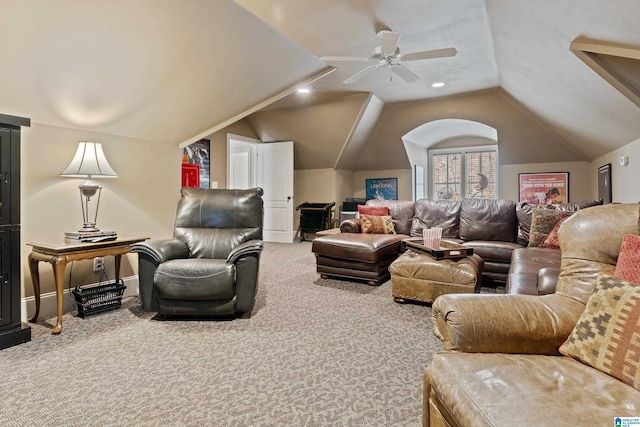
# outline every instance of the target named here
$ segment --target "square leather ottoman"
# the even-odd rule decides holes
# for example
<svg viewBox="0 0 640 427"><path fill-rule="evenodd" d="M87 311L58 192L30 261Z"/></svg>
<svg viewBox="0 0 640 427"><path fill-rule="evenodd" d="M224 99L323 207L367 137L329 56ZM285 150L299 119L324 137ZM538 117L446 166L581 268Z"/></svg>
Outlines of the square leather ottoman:
<svg viewBox="0 0 640 427"><path fill-rule="evenodd" d="M401 251L401 242L409 236L398 234L383 234L340 233L321 236L313 240L312 249L316 256L317 272L324 278L332 277L342 279L352 279L366 282L370 285L380 285L389 278L389 266Z"/></svg>
<svg viewBox="0 0 640 427"><path fill-rule="evenodd" d="M466 257L455 259L445 259L437 260L429 255L408 250L393 262L389 268L391 274L392 294L396 302L404 303L410 300L431 303L440 295L454 293L478 293L481 283L481 278L484 262L482 258L476 254Z"/></svg>

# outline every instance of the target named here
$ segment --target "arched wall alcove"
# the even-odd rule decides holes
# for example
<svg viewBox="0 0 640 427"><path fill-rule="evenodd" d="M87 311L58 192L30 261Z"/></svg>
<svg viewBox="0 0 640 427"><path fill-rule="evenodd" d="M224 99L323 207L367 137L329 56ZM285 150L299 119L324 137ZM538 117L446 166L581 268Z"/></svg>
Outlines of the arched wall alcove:
<svg viewBox="0 0 640 427"><path fill-rule="evenodd" d="M405 143L412 143L426 149L432 148L442 142L462 138L482 138L497 143L498 138L496 129L480 122L462 119L440 119L423 124L406 133L402 138Z"/></svg>
<svg viewBox="0 0 640 427"><path fill-rule="evenodd" d="M415 189L422 187L415 184L421 182L426 184L422 188L428 188L428 150L432 148L463 147L485 145L494 145L498 143L498 136L495 128L479 122L462 119L439 119L421 125L403 135L402 139L412 170L413 177L412 190L415 199L426 197L426 193L421 193ZM423 176L416 176L422 173Z"/></svg>

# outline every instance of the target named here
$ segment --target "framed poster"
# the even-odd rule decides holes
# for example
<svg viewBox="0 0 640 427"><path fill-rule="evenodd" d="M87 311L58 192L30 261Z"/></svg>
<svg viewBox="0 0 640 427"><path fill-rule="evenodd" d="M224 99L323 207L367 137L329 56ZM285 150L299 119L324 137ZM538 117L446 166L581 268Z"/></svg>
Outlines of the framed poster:
<svg viewBox="0 0 640 427"><path fill-rule="evenodd" d="M199 165L199 188L209 189L210 185L210 140L206 139L201 140L183 148L183 164Z"/></svg>
<svg viewBox="0 0 640 427"><path fill-rule="evenodd" d="M605 204L612 203L612 197L611 174L611 162L598 168L598 198L603 199Z"/></svg>
<svg viewBox="0 0 640 427"><path fill-rule="evenodd" d="M555 204L569 202L569 172L555 172L553 173L519 173L519 201L531 204Z"/></svg>
<svg viewBox="0 0 640 427"><path fill-rule="evenodd" d="M397 178L378 178L376 179L366 179L366 198L369 199L392 200L397 200L398 196L397 191Z"/></svg>

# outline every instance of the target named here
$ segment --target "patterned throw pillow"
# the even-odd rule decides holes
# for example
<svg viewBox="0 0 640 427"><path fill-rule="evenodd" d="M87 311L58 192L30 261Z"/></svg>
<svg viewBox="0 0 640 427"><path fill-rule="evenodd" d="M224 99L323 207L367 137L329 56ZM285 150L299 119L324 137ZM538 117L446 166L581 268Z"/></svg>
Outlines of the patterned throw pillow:
<svg viewBox="0 0 640 427"><path fill-rule="evenodd" d="M574 329L568 338L560 347L560 353L573 358L614 377L640 391L640 287L609 275L599 274L593 293L588 301L585 309Z"/></svg>
<svg viewBox="0 0 640 427"><path fill-rule="evenodd" d="M385 216L389 215L389 210L387 206L374 206L358 205L358 211L359 215Z"/></svg>
<svg viewBox="0 0 640 427"><path fill-rule="evenodd" d="M364 215L360 216L361 225L361 229L363 234L395 234L392 218L391 216L382 216Z"/></svg>
<svg viewBox="0 0 640 427"><path fill-rule="evenodd" d="M533 209L529 241L528 247L537 247L541 245L557 223L562 219L576 213L571 211L560 211L552 209L544 209L537 208Z"/></svg>
<svg viewBox="0 0 640 427"><path fill-rule="evenodd" d="M640 285L640 236L628 234L630 235L624 235L623 238L616 266L615 276L621 279Z"/></svg>
<svg viewBox="0 0 640 427"><path fill-rule="evenodd" d="M557 222L556 224L540 246L543 247L559 249L559 241L558 232L562 223L570 216L566 216Z"/></svg>

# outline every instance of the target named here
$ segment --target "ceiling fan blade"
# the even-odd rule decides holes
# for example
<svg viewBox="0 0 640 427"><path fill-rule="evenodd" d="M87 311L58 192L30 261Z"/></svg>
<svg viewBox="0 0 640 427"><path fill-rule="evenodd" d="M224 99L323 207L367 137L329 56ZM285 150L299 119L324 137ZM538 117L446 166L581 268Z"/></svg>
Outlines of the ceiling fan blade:
<svg viewBox="0 0 640 427"><path fill-rule="evenodd" d="M457 55L457 50L454 48L444 48L442 49L438 49L426 51L416 52L406 54L401 57L401 60L405 61L409 61L426 59L446 57L451 57Z"/></svg>
<svg viewBox="0 0 640 427"><path fill-rule="evenodd" d="M376 67L372 65L369 66L361 70L347 79L342 83L346 84L350 84L353 83L359 79L365 74L374 68Z"/></svg>
<svg viewBox="0 0 640 427"><path fill-rule="evenodd" d="M420 76L401 64L395 64L391 66L391 71L393 72L407 82L410 83L414 82L420 79Z"/></svg>
<svg viewBox="0 0 640 427"><path fill-rule="evenodd" d="M388 31L382 32L381 54L393 54L396 50L400 37L399 33Z"/></svg>
<svg viewBox="0 0 640 427"><path fill-rule="evenodd" d="M324 56L319 58L322 59L320 60L327 62L366 62L370 61L370 58L360 57L351 57L331 56Z"/></svg>

